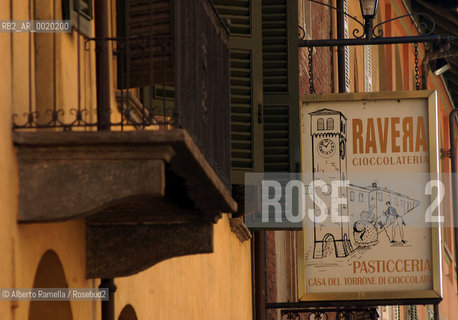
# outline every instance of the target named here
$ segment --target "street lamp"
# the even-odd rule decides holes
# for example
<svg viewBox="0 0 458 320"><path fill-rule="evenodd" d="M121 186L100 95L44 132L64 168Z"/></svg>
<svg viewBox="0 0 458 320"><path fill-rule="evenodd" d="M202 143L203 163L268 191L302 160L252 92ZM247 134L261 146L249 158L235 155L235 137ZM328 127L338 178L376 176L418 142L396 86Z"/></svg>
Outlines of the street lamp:
<svg viewBox="0 0 458 320"><path fill-rule="evenodd" d="M373 20L375 17L377 13L378 5L378 0L360 0L360 4L362 15L364 19L365 22L364 27L366 38L366 39L370 39L372 38L373 26Z"/></svg>
<svg viewBox="0 0 458 320"><path fill-rule="evenodd" d="M378 6L378 0L360 0L360 3L362 15L364 19L368 19L368 18L372 19L376 17Z"/></svg>

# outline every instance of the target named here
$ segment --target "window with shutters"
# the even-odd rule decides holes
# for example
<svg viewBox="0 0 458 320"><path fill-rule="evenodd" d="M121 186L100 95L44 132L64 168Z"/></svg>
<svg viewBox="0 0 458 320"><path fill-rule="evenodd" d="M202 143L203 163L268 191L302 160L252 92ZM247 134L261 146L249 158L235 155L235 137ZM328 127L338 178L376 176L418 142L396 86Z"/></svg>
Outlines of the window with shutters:
<svg viewBox="0 0 458 320"><path fill-rule="evenodd" d="M117 67L118 75L118 88L130 88L160 85L164 87L172 85L174 80L172 54L172 32L171 5L170 0L153 0L149 1L135 0L117 0L116 5L116 34L119 39L125 41L118 43L118 63Z"/></svg>
<svg viewBox="0 0 458 320"><path fill-rule="evenodd" d="M164 129L177 127L186 129L215 171L220 171L228 187L230 183L229 172L229 76L230 58L234 67L231 78L233 85L233 109L241 110L241 115L233 127L237 128L242 150L236 153L238 165L251 165L244 148L250 147L250 130L251 122L244 117L245 107L252 107L252 67L253 53L249 50L240 50L229 53L229 31L210 0L181 1L165 0L115 0L116 21L113 32L115 36L113 44L116 97L120 123L132 123L137 128Z"/></svg>
<svg viewBox="0 0 458 320"><path fill-rule="evenodd" d="M116 66L118 91L116 95L120 111L127 117L133 117L140 123L144 117L149 118L154 117L158 122L166 126L173 114L174 102L174 80L172 51L171 0L153 0L149 1L137 0L116 0L116 29L117 39L116 48L117 62ZM141 112L132 112L126 113L126 110L135 110L136 105L141 106ZM130 108L122 105L127 103Z"/></svg>
<svg viewBox="0 0 458 320"><path fill-rule="evenodd" d="M262 73L262 33L261 0L212 0L220 16L230 21L231 42L230 69L231 119L231 165L232 169L231 184L244 184L244 172L263 171L263 118Z"/></svg>
<svg viewBox="0 0 458 320"><path fill-rule="evenodd" d="M269 171L289 171L292 167L291 147L293 132L300 129L293 127L291 121L299 119L298 106L297 25L297 1L277 0L214 0L214 4L221 16L230 20L231 42L231 142L232 184L243 184L244 172Z"/></svg>
<svg viewBox="0 0 458 320"><path fill-rule="evenodd" d="M252 63L252 54L250 51L238 50L232 50L231 55L231 109L232 113L231 118L232 164L232 168L253 168L253 143L252 112L251 113L253 103L252 94L252 71L251 67Z"/></svg>
<svg viewBox="0 0 458 320"><path fill-rule="evenodd" d="M251 28L253 24L251 17L251 13L253 9L256 10L256 3L252 4L250 0L213 0L214 3L220 15L230 20L230 31L232 36L251 36Z"/></svg>
<svg viewBox="0 0 458 320"><path fill-rule="evenodd" d="M62 12L63 20L71 20L72 27L77 29L81 33L88 37L93 37L92 30L93 8L93 0L62 0Z"/></svg>
<svg viewBox="0 0 458 320"><path fill-rule="evenodd" d="M264 121L264 170L270 172L294 172L299 162L297 149L298 143L299 118L298 91L299 78L298 73L298 43L297 39L298 11L298 1L278 0L262 0L262 40Z"/></svg>
<svg viewBox="0 0 458 320"><path fill-rule="evenodd" d="M243 185L245 172L294 172L298 166L300 156L299 147L299 89L297 28L298 24L298 0L212 0L218 12L222 17L230 20L231 42L231 162L232 171L231 180L232 185Z"/></svg>
<svg viewBox="0 0 458 320"><path fill-rule="evenodd" d="M291 170L293 161L291 145L298 142L297 132L300 124L293 124L298 118L298 77L297 54L298 49L297 36L297 1L277 0L213 0L220 15L230 20L231 40L231 108L232 114L231 137L233 178L232 183L243 183L243 172L264 171L286 172Z"/></svg>

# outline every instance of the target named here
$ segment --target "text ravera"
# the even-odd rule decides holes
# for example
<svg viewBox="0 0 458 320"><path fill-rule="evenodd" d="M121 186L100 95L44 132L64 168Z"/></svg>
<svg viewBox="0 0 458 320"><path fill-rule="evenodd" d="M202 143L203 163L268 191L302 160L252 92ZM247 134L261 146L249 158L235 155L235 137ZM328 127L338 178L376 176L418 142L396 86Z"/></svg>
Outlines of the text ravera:
<svg viewBox="0 0 458 320"><path fill-rule="evenodd" d="M427 152L427 132L425 120L423 116L413 117L393 117L360 119L356 118L352 119L352 132L353 154L366 154L411 152Z"/></svg>

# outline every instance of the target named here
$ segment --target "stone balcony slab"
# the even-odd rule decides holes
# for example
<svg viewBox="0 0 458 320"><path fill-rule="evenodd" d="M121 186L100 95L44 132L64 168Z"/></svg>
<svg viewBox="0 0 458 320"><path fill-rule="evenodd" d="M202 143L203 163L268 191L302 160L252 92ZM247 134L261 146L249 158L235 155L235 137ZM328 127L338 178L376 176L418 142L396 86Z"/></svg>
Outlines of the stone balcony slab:
<svg viewBox="0 0 458 320"><path fill-rule="evenodd" d="M213 224L225 213L235 212L238 208L229 191L209 164L186 131L181 129L164 131L106 132L14 132L13 137L17 152L19 185L18 202L18 223L50 222L81 218L86 220L87 276L93 278L106 278L124 276L136 273L164 259L187 254L213 252Z"/></svg>

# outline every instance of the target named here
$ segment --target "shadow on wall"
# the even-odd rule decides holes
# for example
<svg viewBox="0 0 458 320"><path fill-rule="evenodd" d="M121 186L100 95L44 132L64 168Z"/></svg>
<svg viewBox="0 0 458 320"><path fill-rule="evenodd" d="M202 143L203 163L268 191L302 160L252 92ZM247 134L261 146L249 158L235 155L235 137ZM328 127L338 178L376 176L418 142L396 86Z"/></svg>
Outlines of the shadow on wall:
<svg viewBox="0 0 458 320"><path fill-rule="evenodd" d="M51 250L47 250L43 255L36 270L33 287L36 288L68 288L68 285L65 276L64 270L59 258L55 252ZM73 318L71 308L70 301L31 301L28 320L46 320L50 319L61 320L72 320Z"/></svg>
<svg viewBox="0 0 458 320"><path fill-rule="evenodd" d="M137 320L137 317L135 312L132 306L129 304L130 305L126 305L121 312L119 317L118 320Z"/></svg>

